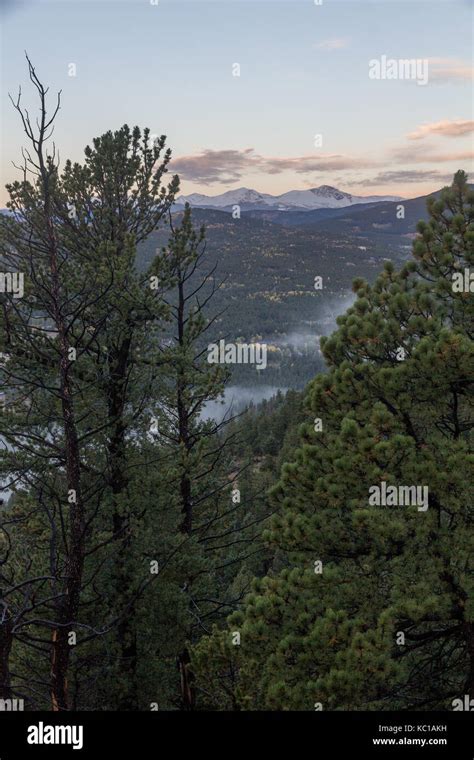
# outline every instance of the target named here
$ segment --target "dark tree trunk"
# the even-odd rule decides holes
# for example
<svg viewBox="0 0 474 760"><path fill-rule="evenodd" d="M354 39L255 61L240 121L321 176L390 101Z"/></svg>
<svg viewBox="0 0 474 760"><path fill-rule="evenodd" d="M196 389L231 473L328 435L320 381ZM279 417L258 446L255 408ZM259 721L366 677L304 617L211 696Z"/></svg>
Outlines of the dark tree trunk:
<svg viewBox="0 0 474 760"><path fill-rule="evenodd" d="M11 688L9 662L10 654L12 646L12 621L8 614L8 608L2 600L2 607L0 607L0 699L11 699Z"/></svg>
<svg viewBox="0 0 474 760"><path fill-rule="evenodd" d="M49 214L49 201L45 205L50 241L50 260L55 316L60 352L60 382L65 441L66 474L68 491L74 491L74 498L70 503L69 545L65 569L65 587L61 598L57 604L57 620L60 625L52 633L51 676L51 694L53 710L68 710L67 679L70 651L68 635L78 616L84 560L84 532L85 528L84 509L81 492L80 459L80 452L75 421L71 379L69 371L70 365L68 354L69 349L66 328L60 307L60 285L58 272L57 251L53 226Z"/></svg>
<svg viewBox="0 0 474 760"><path fill-rule="evenodd" d="M184 394L186 385L186 378L178 375L177 388L177 401L179 442L184 448L187 455L191 448L191 440L189 432L189 411L185 402ZM181 475L180 482L181 510L183 517L183 521L180 527L181 532L190 534L192 530L193 515L191 482L186 472ZM184 347L185 311L185 299L183 281L180 273L178 285L178 306L177 315L178 341L180 346Z"/></svg>
<svg viewBox="0 0 474 760"><path fill-rule="evenodd" d="M178 666L180 674L181 698L181 710L188 711L194 710L195 706L195 699L194 676L190 668L190 662L191 662L188 650L186 648L178 655Z"/></svg>
<svg viewBox="0 0 474 760"><path fill-rule="evenodd" d="M80 453L74 411L73 392L70 371L69 345L66 325L61 306L61 284L59 272L59 253L53 219L51 188L51 169L46 166L43 155L43 144L46 112L43 99L42 109L41 136L37 149L44 199L43 211L46 231L51 282L51 289L53 316L58 334L60 390L63 423L64 427L66 474L68 491L74 491L74 499L70 501L69 544L65 565L65 580L61 597L56 605L57 621L60 625L52 631L51 670L51 694L53 711L68 710L67 679L70 651L68 634L78 615L84 559L84 507L82 502L80 468Z"/></svg>
<svg viewBox="0 0 474 760"><path fill-rule="evenodd" d="M119 649L119 670L121 678L126 685L126 692L119 693L118 709L122 711L138 710L137 659L137 642L133 600L131 600L130 578L126 566L127 554L131 544L130 523L129 511L124 508L123 497L127 492L129 480L126 470L126 426L124 418L126 407L126 395L125 386L129 364L132 336L128 335L121 343L117 353L109 365L108 415L112 433L109 440L108 449L110 468L110 486L113 497L113 506L112 523L114 537L118 548L115 564L114 584L118 615L127 609L117 628L117 634Z"/></svg>

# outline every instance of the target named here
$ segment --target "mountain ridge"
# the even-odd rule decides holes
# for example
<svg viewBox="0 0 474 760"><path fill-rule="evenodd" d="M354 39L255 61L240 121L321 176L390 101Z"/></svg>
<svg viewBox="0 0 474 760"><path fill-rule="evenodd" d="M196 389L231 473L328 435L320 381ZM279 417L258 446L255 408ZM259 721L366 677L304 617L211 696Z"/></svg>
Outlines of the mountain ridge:
<svg viewBox="0 0 474 760"><path fill-rule="evenodd" d="M330 185L322 185L308 190L291 190L279 195L274 195L267 193L261 193L251 188L243 187L232 190L213 196L197 193L179 196L174 205L183 206L187 201L192 207L203 208L213 208L230 212L236 204L243 210L266 210L270 209L282 211L295 210L311 210L348 207L361 204L403 200L400 196L357 196L340 190Z"/></svg>

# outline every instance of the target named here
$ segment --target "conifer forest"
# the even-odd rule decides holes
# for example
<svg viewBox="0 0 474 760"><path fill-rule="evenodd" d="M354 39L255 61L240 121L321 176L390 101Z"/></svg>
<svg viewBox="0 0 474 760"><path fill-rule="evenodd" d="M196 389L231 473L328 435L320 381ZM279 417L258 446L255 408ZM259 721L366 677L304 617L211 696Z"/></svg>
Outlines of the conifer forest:
<svg viewBox="0 0 474 760"><path fill-rule="evenodd" d="M443 744L433 725L474 709L474 343L474 186L472 178L472 2L411 3L323 0L109 1L6 2L2 12L2 187L0 235L0 755L4 712L25 714L25 744L82 744L67 720L91 713L143 713L174 726L220 714L307 713L314 722L328 714L369 713L378 717L371 738L393 736L383 717L400 715L399 755L409 743ZM405 724L423 716L431 731L421 734Z"/></svg>

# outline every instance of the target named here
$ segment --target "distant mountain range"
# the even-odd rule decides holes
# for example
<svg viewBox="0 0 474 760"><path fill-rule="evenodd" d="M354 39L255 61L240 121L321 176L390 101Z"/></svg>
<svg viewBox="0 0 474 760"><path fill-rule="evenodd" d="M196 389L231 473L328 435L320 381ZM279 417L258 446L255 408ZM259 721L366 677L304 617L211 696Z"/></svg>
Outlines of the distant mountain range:
<svg viewBox="0 0 474 760"><path fill-rule="evenodd" d="M327 186L308 191L291 191L280 196L263 195L244 188L213 197L196 194L180 197L173 207L173 213L181 214L187 199L194 208L194 219L204 223L227 225L228 221L239 221L246 231L248 226L242 222L254 223L256 232L270 236L270 227L305 228L309 234L316 232L337 236L350 235L353 241L368 237L387 240L391 237L396 245L407 246L406 238L415 236L418 220L427 218L427 201L429 197L439 197L441 189L429 195L408 199L379 196L366 197L352 196ZM341 204L301 208L299 204L285 209L270 204L262 206L258 200L253 203L242 200L257 196L276 200L286 196L300 193L305 196L309 193L315 197L314 203ZM234 220L229 212L237 202L242 212L241 220ZM207 201L222 202L220 206L207 205ZM8 209L0 209L0 214L12 214ZM264 227L259 227L258 223L264 223Z"/></svg>
<svg viewBox="0 0 474 760"><path fill-rule="evenodd" d="M280 226L291 227L304 227L337 234L343 230L352 234L354 239L363 235L386 235L403 236L409 234L415 234L418 221L427 218L427 201L429 197L440 195L438 191L427 196L393 201L380 201L376 203L356 204L350 207L307 210L290 210L283 213L272 209L264 211L260 210L249 210L244 215L249 218L263 220ZM403 213L400 214L400 206L403 206Z"/></svg>
<svg viewBox="0 0 474 760"><path fill-rule="evenodd" d="M260 193L250 188L239 188L214 196L195 193L187 196L179 196L175 205L182 206L187 202L193 207L231 211L235 205L239 205L242 211L262 210L293 211L312 211L322 209L339 209L361 204L371 204L375 203L400 200L400 196L355 196L328 185L323 185L316 188L305 190L292 190L277 196L266 193Z"/></svg>

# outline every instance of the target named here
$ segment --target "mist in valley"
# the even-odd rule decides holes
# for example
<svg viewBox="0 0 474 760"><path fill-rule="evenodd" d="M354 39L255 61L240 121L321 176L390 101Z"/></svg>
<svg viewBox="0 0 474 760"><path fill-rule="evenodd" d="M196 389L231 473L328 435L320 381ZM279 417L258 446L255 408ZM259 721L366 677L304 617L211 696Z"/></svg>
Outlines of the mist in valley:
<svg viewBox="0 0 474 760"><path fill-rule="evenodd" d="M332 294L328 299L321 296L322 301L319 305L317 318L312 322L307 322L297 330L293 330L287 334L274 335L265 337L261 342L282 349L290 349L296 361L303 356L318 356L322 360L320 345L320 338L331 334L337 327L336 318L348 309L355 301L355 295L351 290L339 295ZM244 385L235 383L227 387L221 399L212 401L207 403L201 415L204 420L212 419L218 422L231 418L245 410L250 404L256 405L275 396L279 392L286 393L290 388L296 390L297 386L290 383L284 386L270 383L264 384L259 383ZM249 371L255 372L254 367L248 367ZM258 372L258 379L262 379L262 374Z"/></svg>

